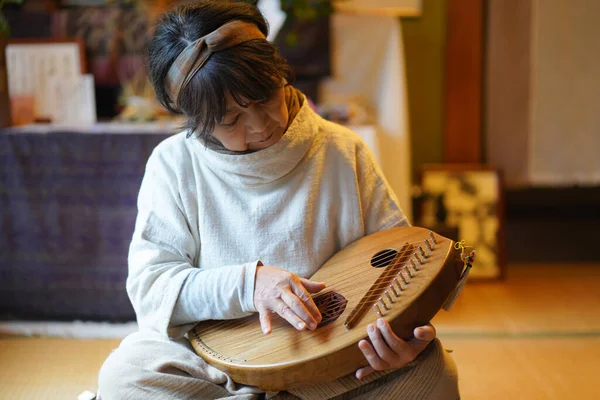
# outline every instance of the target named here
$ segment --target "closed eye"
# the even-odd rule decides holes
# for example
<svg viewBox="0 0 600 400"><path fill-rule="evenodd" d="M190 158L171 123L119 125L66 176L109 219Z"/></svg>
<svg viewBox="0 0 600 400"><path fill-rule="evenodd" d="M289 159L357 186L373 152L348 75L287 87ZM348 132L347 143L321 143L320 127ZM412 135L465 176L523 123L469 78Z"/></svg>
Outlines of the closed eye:
<svg viewBox="0 0 600 400"><path fill-rule="evenodd" d="M240 114L238 114L234 119L232 122L223 122L219 125L226 127L230 127L234 126L237 122L239 120Z"/></svg>

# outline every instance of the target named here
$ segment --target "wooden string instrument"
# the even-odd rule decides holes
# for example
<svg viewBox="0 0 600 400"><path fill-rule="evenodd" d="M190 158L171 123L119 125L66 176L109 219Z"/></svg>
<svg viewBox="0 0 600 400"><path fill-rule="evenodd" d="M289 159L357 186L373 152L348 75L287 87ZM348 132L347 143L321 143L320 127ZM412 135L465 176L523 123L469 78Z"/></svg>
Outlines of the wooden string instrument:
<svg viewBox="0 0 600 400"><path fill-rule="evenodd" d="M200 322L188 335L196 352L210 364L228 374L236 382L260 387L264 390L280 390L337 379L368 364L357 344L359 340L368 338L366 326L380 317L387 319L397 335L407 339L412 336L414 328L428 323L445 303L452 302L463 283L463 270L468 271L459 251L452 240L418 227L398 227L369 235L354 242L330 258L311 279L327 283L327 288L313 297L324 318L315 331L297 331L286 321L274 315L271 335L262 334L258 314L237 320Z"/></svg>

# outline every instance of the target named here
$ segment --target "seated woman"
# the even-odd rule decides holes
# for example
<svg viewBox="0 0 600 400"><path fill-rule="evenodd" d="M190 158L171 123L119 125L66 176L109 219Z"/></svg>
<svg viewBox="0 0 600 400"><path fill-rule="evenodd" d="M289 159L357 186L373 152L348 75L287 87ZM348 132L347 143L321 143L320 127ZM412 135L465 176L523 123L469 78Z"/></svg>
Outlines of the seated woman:
<svg viewBox="0 0 600 400"><path fill-rule="evenodd" d="M198 321L236 319L258 312L264 334L271 332L271 316L276 313L300 331L313 330L322 318L310 295L324 289L324 283L308 280L331 256L355 240L380 230L409 224L395 197L364 141L349 129L322 119L310 108L305 96L292 86L291 69L267 40L268 26L256 7L241 1L202 1L167 12L155 28L148 52L149 75L161 104L187 117L186 129L159 144L149 159L139 195L139 211L130 250L127 289L138 319L139 331L127 337L105 362L98 377L101 399L239 398L284 397L317 398L345 397L431 399L458 399L455 365L442 348L431 325L416 328L410 341L399 339L383 318L368 327L368 339L357 343L370 365L338 380L277 393L265 393L259 388L241 385L196 355L185 335Z"/></svg>

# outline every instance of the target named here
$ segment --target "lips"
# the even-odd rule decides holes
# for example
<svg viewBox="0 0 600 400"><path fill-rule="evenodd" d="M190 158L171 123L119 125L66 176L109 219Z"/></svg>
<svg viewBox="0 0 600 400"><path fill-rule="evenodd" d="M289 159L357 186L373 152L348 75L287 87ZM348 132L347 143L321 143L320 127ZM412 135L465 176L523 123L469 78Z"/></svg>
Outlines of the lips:
<svg viewBox="0 0 600 400"><path fill-rule="evenodd" d="M262 140L258 141L260 143L266 142L272 138L273 134L272 132L268 137Z"/></svg>
<svg viewBox="0 0 600 400"><path fill-rule="evenodd" d="M269 141L273 136L276 131L277 127L276 127L273 129L271 129L271 124L269 124L266 128L265 130L266 132L270 132L265 138L257 141L257 143L263 143Z"/></svg>

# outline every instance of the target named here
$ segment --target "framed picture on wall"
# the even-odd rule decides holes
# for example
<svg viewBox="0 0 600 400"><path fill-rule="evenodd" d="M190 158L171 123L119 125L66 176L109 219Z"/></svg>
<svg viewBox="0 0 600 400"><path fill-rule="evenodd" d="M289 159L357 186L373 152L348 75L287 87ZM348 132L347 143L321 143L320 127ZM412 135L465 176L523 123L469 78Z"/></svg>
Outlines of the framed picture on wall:
<svg viewBox="0 0 600 400"><path fill-rule="evenodd" d="M7 78L10 97L13 125L19 125L35 122L76 122L91 123L95 122L95 106L93 77L86 74L86 66L83 42L81 38L65 39L52 39L41 38L37 39L9 39L6 49Z"/></svg>
<svg viewBox="0 0 600 400"><path fill-rule="evenodd" d="M505 277L504 214L503 181L500 171L490 166L475 164L431 164L423 166L420 172L420 194L416 215L418 224L436 230L443 235L444 231L451 232L454 240L464 241L466 245L474 248L476 252L476 260L470 274L470 279L496 279Z"/></svg>

